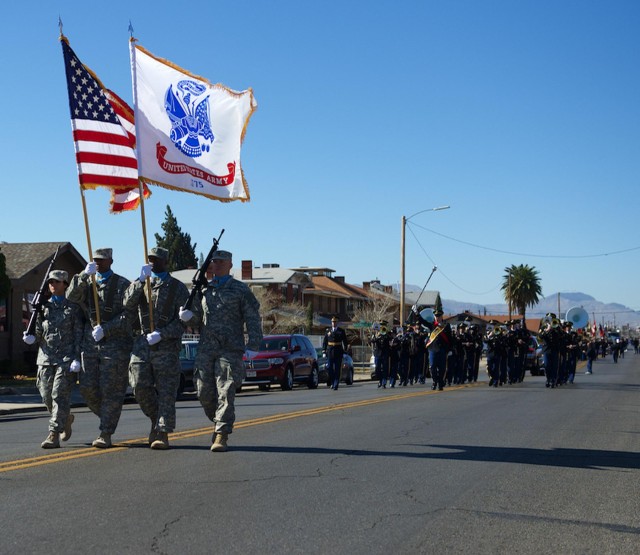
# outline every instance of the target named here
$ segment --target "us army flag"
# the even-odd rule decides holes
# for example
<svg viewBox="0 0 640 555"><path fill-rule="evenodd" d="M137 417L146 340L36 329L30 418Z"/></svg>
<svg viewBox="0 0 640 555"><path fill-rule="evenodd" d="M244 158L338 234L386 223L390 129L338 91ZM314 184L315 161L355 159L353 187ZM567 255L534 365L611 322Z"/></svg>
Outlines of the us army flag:
<svg viewBox="0 0 640 555"><path fill-rule="evenodd" d="M195 76L168 61L155 57L132 40L130 44L139 176L143 182L171 189L189 192L222 201L238 200L245 202L249 200L249 190L241 170L240 159L241 144L250 118L257 106L252 89L236 92L220 84L212 84L204 78Z"/></svg>

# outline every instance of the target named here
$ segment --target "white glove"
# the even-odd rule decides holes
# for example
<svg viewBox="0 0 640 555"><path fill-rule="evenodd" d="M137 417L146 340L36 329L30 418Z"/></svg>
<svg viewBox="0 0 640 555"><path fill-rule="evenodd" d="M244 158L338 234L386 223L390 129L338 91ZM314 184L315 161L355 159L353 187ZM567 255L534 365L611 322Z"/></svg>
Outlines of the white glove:
<svg viewBox="0 0 640 555"><path fill-rule="evenodd" d="M153 345L158 343L162 340L160 332L156 331L146 334L146 338L149 345Z"/></svg>
<svg viewBox="0 0 640 555"><path fill-rule="evenodd" d="M81 362L77 360L73 360L71 364L70 365L69 371L72 373L76 373L80 372L81 368Z"/></svg>
<svg viewBox="0 0 640 555"><path fill-rule="evenodd" d="M96 262L92 261L86 265L85 270L85 274L90 275L95 275L97 271L97 266Z"/></svg>
<svg viewBox="0 0 640 555"><path fill-rule="evenodd" d="M179 317L181 321L186 322L187 322L193 318L193 313L191 310L185 309L181 306L179 310Z"/></svg>
<svg viewBox="0 0 640 555"><path fill-rule="evenodd" d="M100 341L100 340L104 338L104 331L101 325L98 325L94 327L92 331L92 335L96 343Z"/></svg>
<svg viewBox="0 0 640 555"><path fill-rule="evenodd" d="M411 309L412 311L413 312L417 314L418 312L417 308L417 304L414 304Z"/></svg>
<svg viewBox="0 0 640 555"><path fill-rule="evenodd" d="M141 272L139 278L140 281L142 282L146 281L147 278L151 276L152 266L151 264L146 264L141 267Z"/></svg>
<svg viewBox="0 0 640 555"><path fill-rule="evenodd" d="M23 333L23 342L27 344L28 345L32 345L36 342L36 337L33 335L29 334L28 335L26 331L24 332Z"/></svg>

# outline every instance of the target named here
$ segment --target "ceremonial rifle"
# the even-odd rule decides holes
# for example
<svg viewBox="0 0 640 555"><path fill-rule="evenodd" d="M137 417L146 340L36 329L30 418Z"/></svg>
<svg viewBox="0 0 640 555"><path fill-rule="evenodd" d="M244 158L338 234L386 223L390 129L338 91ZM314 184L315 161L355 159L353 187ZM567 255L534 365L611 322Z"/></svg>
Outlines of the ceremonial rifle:
<svg viewBox="0 0 640 555"><path fill-rule="evenodd" d="M33 309L26 332L27 335L34 335L37 317L40 313L46 299L44 298L47 293L48 287L48 278L49 274L52 270L53 265L58 255L60 248L58 245L46 271L41 285L39 289L35 294L31 303Z"/></svg>
<svg viewBox="0 0 640 555"><path fill-rule="evenodd" d="M223 228L218 238L213 240L213 244L201 267L196 272L192 280L193 287L192 288L188 299L184 307L185 310L190 310L197 292L201 287L205 287L209 284L206 278L206 272L208 267L211 262L213 254L218 248L219 242L224 232Z"/></svg>

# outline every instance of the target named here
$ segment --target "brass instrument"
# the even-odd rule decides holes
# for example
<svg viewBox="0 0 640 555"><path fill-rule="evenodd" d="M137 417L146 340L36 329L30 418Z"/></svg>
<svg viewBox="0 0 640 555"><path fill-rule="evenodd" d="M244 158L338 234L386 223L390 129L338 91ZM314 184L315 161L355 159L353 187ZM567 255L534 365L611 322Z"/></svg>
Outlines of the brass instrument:
<svg viewBox="0 0 640 555"><path fill-rule="evenodd" d="M422 319L426 321L429 325L433 325L435 322L435 317L433 309L429 308L424 308L419 314Z"/></svg>
<svg viewBox="0 0 640 555"><path fill-rule="evenodd" d="M554 315L547 314L546 316L541 319L539 327L538 333L542 332L546 330L548 326L551 328L557 328L561 325L561 321Z"/></svg>
<svg viewBox="0 0 640 555"><path fill-rule="evenodd" d="M565 320L572 323L574 329L585 328L588 322L588 313L584 308L576 306L571 308L567 311L565 316Z"/></svg>
<svg viewBox="0 0 640 555"><path fill-rule="evenodd" d="M426 345L427 349L434 341L436 341L439 336L444 330L444 325L438 325L431 333L427 342Z"/></svg>

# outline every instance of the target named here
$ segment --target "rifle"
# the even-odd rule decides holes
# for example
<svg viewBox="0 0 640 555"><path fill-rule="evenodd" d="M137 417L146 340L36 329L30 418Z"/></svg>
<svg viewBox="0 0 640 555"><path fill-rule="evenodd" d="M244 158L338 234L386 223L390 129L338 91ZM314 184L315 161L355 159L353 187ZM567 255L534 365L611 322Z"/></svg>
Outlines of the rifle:
<svg viewBox="0 0 640 555"><path fill-rule="evenodd" d="M224 232L223 228L218 238L213 240L213 244L201 267L196 272L192 280L193 287L192 288L188 299L184 306L184 310L190 310L197 292L202 287L206 287L208 283L206 277L206 271L211 261L213 254L218 248L219 242Z"/></svg>
<svg viewBox="0 0 640 555"><path fill-rule="evenodd" d="M47 293L48 285L48 278L49 274L52 270L53 265L58 255L61 246L58 246L52 258L46 271L41 285L39 289L35 294L31 303L33 309L26 332L27 335L34 335L37 317L41 312L45 301L44 297Z"/></svg>

